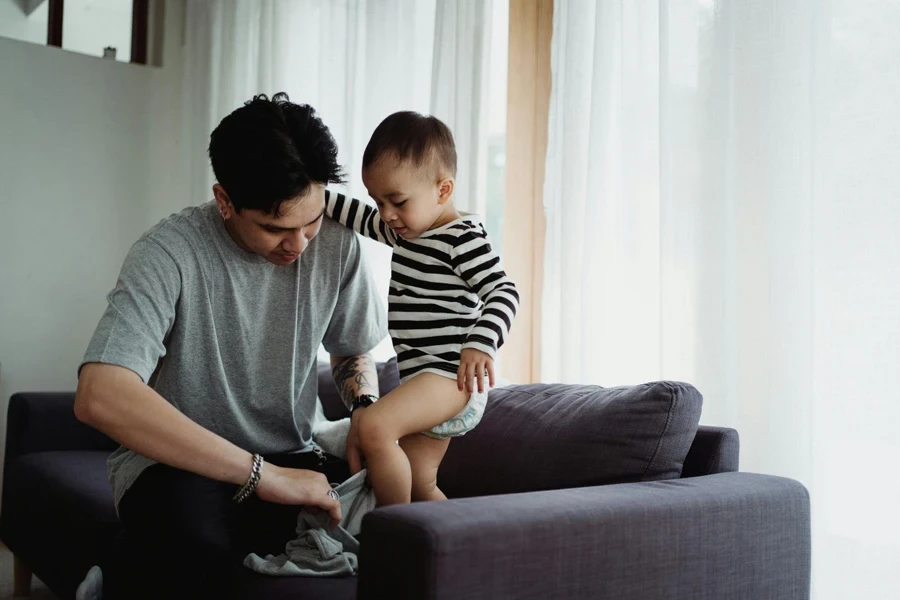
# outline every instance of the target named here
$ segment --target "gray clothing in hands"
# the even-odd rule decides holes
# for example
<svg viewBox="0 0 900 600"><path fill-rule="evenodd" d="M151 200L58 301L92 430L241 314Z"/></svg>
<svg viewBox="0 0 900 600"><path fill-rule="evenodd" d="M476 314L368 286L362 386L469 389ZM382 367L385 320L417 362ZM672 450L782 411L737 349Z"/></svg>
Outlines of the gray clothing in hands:
<svg viewBox="0 0 900 600"><path fill-rule="evenodd" d="M262 574L278 576L326 576L331 577L356 575L358 566L359 541L355 538L360 534L363 517L376 508L376 500L373 489L366 483L367 470L362 470L335 489L340 495L342 519L339 525L334 528L330 527L330 516L324 512L312 513L306 509L299 511L297 529L297 538L288 542L285 553L277 556L267 555L264 559L253 552L244 559L244 566Z"/></svg>
<svg viewBox="0 0 900 600"><path fill-rule="evenodd" d="M240 248L229 235L212 201L169 217L150 229L131 247L82 363L101 362L131 369L181 412L203 427L254 453L275 454L310 450L317 400L317 353L320 342L331 354L345 356L366 353L387 336L385 313L367 271L354 233L328 219L295 264L280 267ZM109 475L117 505L126 490L153 461L121 446L109 459Z"/></svg>

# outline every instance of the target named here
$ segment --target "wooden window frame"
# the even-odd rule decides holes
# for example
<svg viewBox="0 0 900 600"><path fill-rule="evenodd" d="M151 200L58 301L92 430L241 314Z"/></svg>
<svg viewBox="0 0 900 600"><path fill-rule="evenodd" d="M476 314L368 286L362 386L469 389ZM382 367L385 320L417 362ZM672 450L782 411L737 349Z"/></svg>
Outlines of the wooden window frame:
<svg viewBox="0 0 900 600"><path fill-rule="evenodd" d="M48 18L47 41L48 46L62 47L63 25L63 20L64 0L48 0Z"/></svg>
<svg viewBox="0 0 900 600"><path fill-rule="evenodd" d="M553 10L553 0L509 0L509 44L507 100L506 183L504 214L503 255L505 268L516 283L520 296L520 308L509 339L502 351L504 377L517 383L538 382L541 375L541 301L542 296L545 229L543 193L551 83L550 65Z"/></svg>
<svg viewBox="0 0 900 600"><path fill-rule="evenodd" d="M139 64L146 65L148 53L148 30L149 0L133 0L132 30L131 51L130 63Z"/></svg>

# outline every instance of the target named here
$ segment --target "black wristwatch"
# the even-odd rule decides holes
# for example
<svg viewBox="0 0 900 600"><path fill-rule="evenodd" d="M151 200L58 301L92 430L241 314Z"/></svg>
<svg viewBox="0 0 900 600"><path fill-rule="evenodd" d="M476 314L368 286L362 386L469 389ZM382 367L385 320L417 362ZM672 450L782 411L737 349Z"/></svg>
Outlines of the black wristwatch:
<svg viewBox="0 0 900 600"><path fill-rule="evenodd" d="M376 396L369 394L363 394L356 397L351 404L350 409L350 414L358 408L362 408L370 406L375 403L378 399Z"/></svg>

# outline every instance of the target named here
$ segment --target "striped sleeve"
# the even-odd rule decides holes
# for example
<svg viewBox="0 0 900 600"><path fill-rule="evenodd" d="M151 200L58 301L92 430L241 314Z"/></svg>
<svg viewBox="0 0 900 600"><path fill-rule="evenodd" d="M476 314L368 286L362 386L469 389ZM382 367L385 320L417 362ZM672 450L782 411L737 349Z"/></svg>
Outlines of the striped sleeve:
<svg viewBox="0 0 900 600"><path fill-rule="evenodd" d="M515 285L502 269L499 256L494 252L483 229L479 231L474 229L460 236L452 254L452 263L455 271L479 297L484 305L480 316L464 342L462 348L473 348L488 354L495 359L497 351L507 339L518 308L519 296Z"/></svg>
<svg viewBox="0 0 900 600"><path fill-rule="evenodd" d="M334 220L364 236L391 246L396 244L397 236L382 220L376 208L357 199L348 197L343 194L326 189L325 193L326 209L326 215Z"/></svg>

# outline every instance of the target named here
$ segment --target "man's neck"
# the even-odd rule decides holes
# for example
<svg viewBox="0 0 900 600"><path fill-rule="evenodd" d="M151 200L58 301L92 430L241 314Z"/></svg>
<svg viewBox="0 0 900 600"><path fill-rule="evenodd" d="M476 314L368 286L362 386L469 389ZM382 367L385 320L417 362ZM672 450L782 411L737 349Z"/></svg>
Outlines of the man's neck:
<svg viewBox="0 0 900 600"><path fill-rule="evenodd" d="M234 225L230 219L227 220L223 219L222 222L224 226L227 233L232 240L238 247L247 252L253 254L252 250L248 247L244 243L238 233Z"/></svg>

